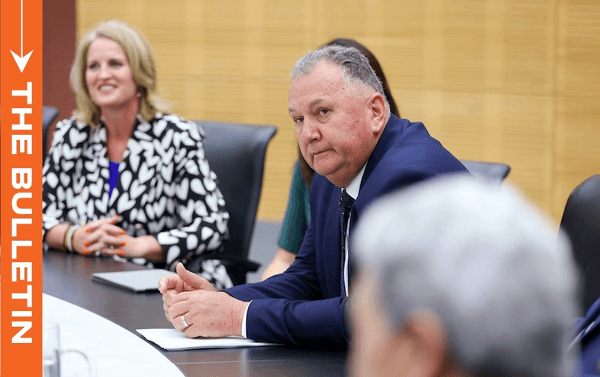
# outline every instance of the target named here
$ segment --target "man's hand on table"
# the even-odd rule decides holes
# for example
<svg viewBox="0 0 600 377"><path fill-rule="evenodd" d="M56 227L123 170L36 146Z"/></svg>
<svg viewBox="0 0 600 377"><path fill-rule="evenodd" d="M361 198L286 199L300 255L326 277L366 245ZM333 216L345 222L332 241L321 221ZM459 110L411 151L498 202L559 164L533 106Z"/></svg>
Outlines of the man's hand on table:
<svg viewBox="0 0 600 377"><path fill-rule="evenodd" d="M249 303L238 300L223 292L217 292L211 284L205 279L185 269L184 265L180 263L176 267L177 275L170 275L160 279L159 288L163 298L163 307L166 317L178 331L184 332L187 337L221 337L233 335L241 336L242 321ZM182 315L189 326L185 327L181 319Z"/></svg>

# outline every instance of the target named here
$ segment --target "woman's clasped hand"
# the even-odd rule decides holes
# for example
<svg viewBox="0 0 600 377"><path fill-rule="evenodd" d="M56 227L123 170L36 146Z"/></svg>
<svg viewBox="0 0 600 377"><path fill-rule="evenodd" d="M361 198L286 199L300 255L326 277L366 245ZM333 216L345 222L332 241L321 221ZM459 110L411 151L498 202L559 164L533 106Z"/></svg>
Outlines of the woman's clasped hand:
<svg viewBox="0 0 600 377"><path fill-rule="evenodd" d="M152 237L133 237L128 235L125 230L115 224L119 221L120 217L116 215L107 218L90 222L75 229L72 236L72 245L73 251L83 255L96 256L107 255L117 255L121 257L131 258L144 257L144 252L152 243ZM158 243L154 243L159 247Z"/></svg>

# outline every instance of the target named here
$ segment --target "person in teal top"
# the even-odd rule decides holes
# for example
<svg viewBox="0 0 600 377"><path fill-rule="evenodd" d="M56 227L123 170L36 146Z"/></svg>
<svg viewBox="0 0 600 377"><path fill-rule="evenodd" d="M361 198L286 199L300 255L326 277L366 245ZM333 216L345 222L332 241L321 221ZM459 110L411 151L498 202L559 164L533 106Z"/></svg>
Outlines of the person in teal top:
<svg viewBox="0 0 600 377"><path fill-rule="evenodd" d="M302 240L310 222L310 191L307 182L303 179L300 167L297 161L294 168L287 207L278 243L279 248L273 260L263 274L262 279L263 280L275 274L285 271L294 260L296 255L299 251Z"/></svg>
<svg viewBox="0 0 600 377"><path fill-rule="evenodd" d="M299 153L298 160L295 164L287 207L278 243L279 247L273 259L263 274L261 280L264 280L276 274L284 272L294 261L310 222L310 186L314 172ZM390 106L390 111L400 119L401 115L391 93L389 85L380 64L372 52L363 45L353 39L337 38L324 45L337 45L356 48L368 58L370 64L381 81Z"/></svg>
<svg viewBox="0 0 600 377"><path fill-rule="evenodd" d="M310 191L308 186L303 179L298 162L296 163L294 169L288 203L282 229L287 230L284 232L282 231L278 242L278 246L294 254L298 253L305 232L310 222Z"/></svg>

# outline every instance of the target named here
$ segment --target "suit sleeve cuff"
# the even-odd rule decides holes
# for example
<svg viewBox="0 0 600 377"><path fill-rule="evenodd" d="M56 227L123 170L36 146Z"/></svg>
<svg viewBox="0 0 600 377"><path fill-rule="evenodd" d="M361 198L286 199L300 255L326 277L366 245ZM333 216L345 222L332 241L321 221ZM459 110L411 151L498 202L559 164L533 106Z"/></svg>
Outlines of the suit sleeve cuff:
<svg viewBox="0 0 600 377"><path fill-rule="evenodd" d="M248 311L249 307L252 302L251 300L246 308L242 322L242 326L241 333L244 338L247 338L247 319Z"/></svg>

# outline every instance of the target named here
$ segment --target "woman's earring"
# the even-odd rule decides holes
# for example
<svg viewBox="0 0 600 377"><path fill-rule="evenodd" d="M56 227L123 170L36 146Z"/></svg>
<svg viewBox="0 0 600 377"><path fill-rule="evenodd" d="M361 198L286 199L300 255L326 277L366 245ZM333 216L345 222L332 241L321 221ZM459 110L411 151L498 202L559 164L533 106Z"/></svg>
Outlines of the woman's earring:
<svg viewBox="0 0 600 377"><path fill-rule="evenodd" d="M142 95L141 92L137 92L137 96L139 99Z"/></svg>

